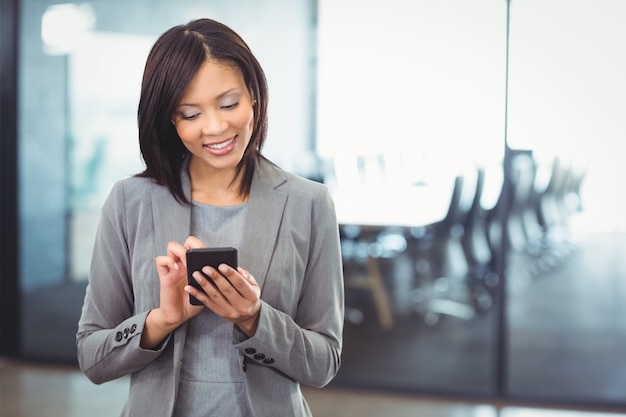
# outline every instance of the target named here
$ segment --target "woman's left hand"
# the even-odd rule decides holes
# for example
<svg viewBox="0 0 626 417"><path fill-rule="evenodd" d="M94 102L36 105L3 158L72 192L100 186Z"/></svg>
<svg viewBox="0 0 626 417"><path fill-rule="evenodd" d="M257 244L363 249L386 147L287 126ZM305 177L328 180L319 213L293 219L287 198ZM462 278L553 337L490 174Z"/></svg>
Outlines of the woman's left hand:
<svg viewBox="0 0 626 417"><path fill-rule="evenodd" d="M185 289L199 300L216 314L237 325L248 337L252 337L256 332L261 305L260 296L260 289L254 277L247 271L240 267L235 269L225 264L220 264L217 270L209 266L205 266L202 271L211 278L212 282L204 278L200 272L196 271L193 276L204 290L206 295L191 286L186 286Z"/></svg>

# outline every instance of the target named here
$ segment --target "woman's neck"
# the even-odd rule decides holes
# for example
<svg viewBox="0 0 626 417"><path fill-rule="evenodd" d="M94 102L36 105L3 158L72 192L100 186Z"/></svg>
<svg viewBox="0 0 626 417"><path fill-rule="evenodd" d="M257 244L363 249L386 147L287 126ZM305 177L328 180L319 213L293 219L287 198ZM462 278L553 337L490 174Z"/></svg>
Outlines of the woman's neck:
<svg viewBox="0 0 626 417"><path fill-rule="evenodd" d="M196 164L192 160L189 167L189 171L191 190L191 196L192 200L211 205L220 206L228 206L240 204L247 201L248 196L240 194L240 187L243 176L243 170L237 174L236 168L225 170L210 170L204 169Z"/></svg>

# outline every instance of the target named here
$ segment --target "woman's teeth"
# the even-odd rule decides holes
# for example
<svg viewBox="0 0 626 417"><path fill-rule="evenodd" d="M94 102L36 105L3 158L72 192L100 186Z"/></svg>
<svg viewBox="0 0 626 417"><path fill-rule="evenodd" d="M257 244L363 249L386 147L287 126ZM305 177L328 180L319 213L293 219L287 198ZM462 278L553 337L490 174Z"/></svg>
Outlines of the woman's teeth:
<svg viewBox="0 0 626 417"><path fill-rule="evenodd" d="M229 145L234 141L236 137L234 137L224 142L216 144L212 144L204 145L212 149L221 149Z"/></svg>

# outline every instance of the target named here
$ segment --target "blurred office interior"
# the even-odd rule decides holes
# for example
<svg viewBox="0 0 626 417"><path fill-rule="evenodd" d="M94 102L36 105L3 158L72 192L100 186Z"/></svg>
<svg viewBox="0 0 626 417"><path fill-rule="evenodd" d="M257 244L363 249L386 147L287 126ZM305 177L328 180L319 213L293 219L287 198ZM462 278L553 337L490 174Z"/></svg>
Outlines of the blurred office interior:
<svg viewBox="0 0 626 417"><path fill-rule="evenodd" d="M150 46L169 27L199 17L212 17L229 25L246 39L266 71L270 89L269 134L264 154L285 169L327 184L334 195L341 231L346 287L346 314L343 364L338 376L325 391L460 399L485 404L521 403L570 410L596 408L626 413L626 198L623 193L626 98L626 2L619 0L261 0L172 2L101 0L67 3L44 0L1 0L0 196L3 267L0 271L0 358L73 369L76 363L74 337L88 275L90 255L101 206L113 183L142 169L136 137L136 110L143 66Z"/></svg>

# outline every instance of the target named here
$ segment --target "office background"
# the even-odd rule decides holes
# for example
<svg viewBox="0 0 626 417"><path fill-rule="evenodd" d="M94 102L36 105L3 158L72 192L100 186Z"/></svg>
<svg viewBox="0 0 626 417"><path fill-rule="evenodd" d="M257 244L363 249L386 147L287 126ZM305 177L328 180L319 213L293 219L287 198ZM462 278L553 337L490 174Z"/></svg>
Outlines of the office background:
<svg viewBox="0 0 626 417"><path fill-rule="evenodd" d="M623 194L623 146L626 135L626 28L626 4L619 0L447 0L443 1L267 0L156 2L95 1L63 4L44 0L1 1L0 197L3 267L0 271L0 354L43 363L75 363L74 338L100 206L113 182L141 170L136 138L135 114L142 67L151 44L166 28L203 15L224 21L244 36L266 70L270 87L270 128L265 154L287 170L327 183L335 194L341 221L347 286L345 349L342 369L332 386L365 390L523 400L537 403L598 405L620 409L626 407L626 331L623 302L626 291L626 199Z"/></svg>

